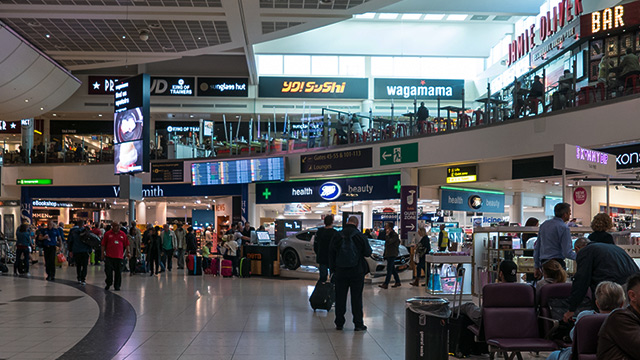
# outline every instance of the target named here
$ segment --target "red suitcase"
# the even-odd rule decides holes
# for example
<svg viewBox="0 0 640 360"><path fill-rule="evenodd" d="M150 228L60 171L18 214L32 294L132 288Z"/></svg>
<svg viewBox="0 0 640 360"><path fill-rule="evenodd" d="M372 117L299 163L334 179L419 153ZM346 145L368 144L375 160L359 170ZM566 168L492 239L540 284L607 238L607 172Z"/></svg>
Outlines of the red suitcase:
<svg viewBox="0 0 640 360"><path fill-rule="evenodd" d="M221 263L221 275L224 277L232 277L233 273L233 269L232 262L231 260L222 260Z"/></svg>

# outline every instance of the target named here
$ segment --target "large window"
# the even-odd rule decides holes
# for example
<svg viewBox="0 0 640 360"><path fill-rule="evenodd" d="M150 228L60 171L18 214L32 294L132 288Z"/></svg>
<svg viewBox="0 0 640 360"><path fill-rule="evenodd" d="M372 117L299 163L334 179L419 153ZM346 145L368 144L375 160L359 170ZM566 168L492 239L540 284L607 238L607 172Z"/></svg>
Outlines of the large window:
<svg viewBox="0 0 640 360"><path fill-rule="evenodd" d="M362 56L330 56L320 55L316 56L302 55L257 55L258 71L260 75L286 75L309 76L336 76L363 77L366 75L365 68L365 58Z"/></svg>
<svg viewBox="0 0 640 360"><path fill-rule="evenodd" d="M371 62L371 75L374 77L419 77L435 79L475 79L484 69L484 59L480 58L456 58L434 57L372 57Z"/></svg>

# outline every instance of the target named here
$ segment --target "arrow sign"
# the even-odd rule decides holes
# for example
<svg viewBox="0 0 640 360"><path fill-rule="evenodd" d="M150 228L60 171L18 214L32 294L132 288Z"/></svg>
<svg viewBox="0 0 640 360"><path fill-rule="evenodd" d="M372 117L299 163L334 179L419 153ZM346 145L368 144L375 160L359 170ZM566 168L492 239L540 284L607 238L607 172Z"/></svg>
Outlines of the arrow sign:
<svg viewBox="0 0 640 360"><path fill-rule="evenodd" d="M418 190L418 186L401 186L401 215L400 219L401 223L401 239L408 239L408 232L415 230L417 225L417 214Z"/></svg>
<svg viewBox="0 0 640 360"><path fill-rule="evenodd" d="M387 154L385 151L381 156L383 160L387 160L389 156L390 158L391 154Z"/></svg>

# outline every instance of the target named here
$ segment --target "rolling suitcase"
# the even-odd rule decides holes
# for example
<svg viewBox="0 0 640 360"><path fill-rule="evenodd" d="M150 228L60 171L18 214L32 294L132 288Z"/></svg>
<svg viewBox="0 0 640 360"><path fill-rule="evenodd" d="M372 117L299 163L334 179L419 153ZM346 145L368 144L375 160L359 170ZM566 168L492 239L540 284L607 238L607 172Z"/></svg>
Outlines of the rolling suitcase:
<svg viewBox="0 0 640 360"><path fill-rule="evenodd" d="M310 304L314 312L318 309L323 309L329 311L332 307L334 302L335 294L335 289L334 284L330 282L326 282L322 283L318 282L316 285L309 299Z"/></svg>
<svg viewBox="0 0 640 360"><path fill-rule="evenodd" d="M187 260L187 271L188 275L202 275L202 257L200 257L196 255L188 255Z"/></svg>
<svg viewBox="0 0 640 360"><path fill-rule="evenodd" d="M218 258L213 258L211 259L210 270L210 274L215 276L220 274L220 262Z"/></svg>
<svg viewBox="0 0 640 360"><path fill-rule="evenodd" d="M248 257L244 257L240 260L240 264L239 275L241 278L250 277L251 275L251 261Z"/></svg>
<svg viewBox="0 0 640 360"><path fill-rule="evenodd" d="M221 263L221 275L224 277L232 277L233 275L233 268L232 261L230 260L222 260Z"/></svg>

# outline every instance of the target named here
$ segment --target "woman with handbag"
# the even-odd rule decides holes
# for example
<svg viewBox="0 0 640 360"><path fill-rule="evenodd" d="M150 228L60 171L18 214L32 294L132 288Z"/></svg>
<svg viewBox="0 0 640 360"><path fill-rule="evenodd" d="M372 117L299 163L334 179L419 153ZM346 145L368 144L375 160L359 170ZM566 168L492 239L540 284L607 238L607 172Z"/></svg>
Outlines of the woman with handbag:
<svg viewBox="0 0 640 360"><path fill-rule="evenodd" d="M421 278L421 272L424 271L426 280L428 281L429 274L426 269L426 262L425 258L426 254L430 253L431 249L430 239L424 227L419 227L418 232L418 236L420 237L420 241L415 245L415 255L417 267L416 268L416 276L413 282L410 283L410 285L415 286L419 286L420 276Z"/></svg>

